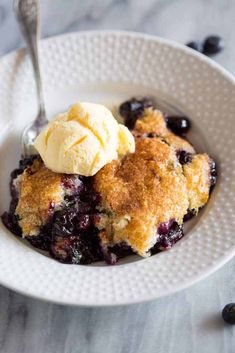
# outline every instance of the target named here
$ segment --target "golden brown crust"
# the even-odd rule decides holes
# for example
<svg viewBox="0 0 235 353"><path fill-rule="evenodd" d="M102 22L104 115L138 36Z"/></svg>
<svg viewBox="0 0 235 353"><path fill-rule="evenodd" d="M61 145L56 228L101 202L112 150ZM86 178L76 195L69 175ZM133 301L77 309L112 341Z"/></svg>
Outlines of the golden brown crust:
<svg viewBox="0 0 235 353"><path fill-rule="evenodd" d="M159 138L136 139L136 152L119 161L115 161L107 165L96 174L94 185L96 190L102 194L104 208L115 215L113 223L117 217L122 217L129 216L130 220L125 227L114 232L113 243L126 241L131 245L134 250L143 255L149 248L152 238L157 237L157 228L160 223L168 221L173 218L182 224L184 214L188 211L188 200L185 177L182 172L182 168L177 160L173 149Z"/></svg>
<svg viewBox="0 0 235 353"><path fill-rule="evenodd" d="M158 110L154 110L151 108L147 109L146 109L142 118L137 120L135 125L134 132L140 134L145 134L154 133L160 136L165 136L170 132L167 128L163 113L162 112Z"/></svg>
<svg viewBox="0 0 235 353"><path fill-rule="evenodd" d="M165 141L171 145L176 149L180 150L181 149L186 151L190 153L195 153L193 146L186 140L176 135L169 130L166 125L165 119L161 111L157 110L153 110L150 108L145 110L145 113L142 119L138 119L136 123L135 127L133 131L134 136L138 137L139 136L149 134L153 134L158 136L164 138Z"/></svg>
<svg viewBox="0 0 235 353"><path fill-rule="evenodd" d="M42 162L38 160L35 160L32 166L28 167L21 176L20 183L20 196L16 212L20 219L19 223L22 229L23 236L37 235L39 229L47 220L49 216L49 209L50 205L60 204L62 200L62 188L61 184L62 174L55 173L46 168Z"/></svg>
<svg viewBox="0 0 235 353"><path fill-rule="evenodd" d="M206 154L198 154L193 157L192 162L183 166L185 176L187 180L187 185L190 209L194 209L199 210L197 209L205 205L208 200L209 196L210 186L210 180L209 176L210 170L210 157Z"/></svg>
<svg viewBox="0 0 235 353"><path fill-rule="evenodd" d="M102 209L105 213L98 227L102 229L101 238L103 242L112 244L126 242L138 253L145 256L147 252L155 242L157 238L157 229L160 223L175 219L180 225L189 207L196 210L205 204L209 196L209 157L205 155L195 155L192 164L185 165L183 169L176 157L176 151L182 149L194 155L195 151L191 144L181 137L177 136L167 129L163 114L157 110L147 109L142 119L137 120L133 133L136 139L136 151L121 160L114 161L101 169L94 178L95 189L101 193L103 202ZM153 138L147 138L149 133Z"/></svg>

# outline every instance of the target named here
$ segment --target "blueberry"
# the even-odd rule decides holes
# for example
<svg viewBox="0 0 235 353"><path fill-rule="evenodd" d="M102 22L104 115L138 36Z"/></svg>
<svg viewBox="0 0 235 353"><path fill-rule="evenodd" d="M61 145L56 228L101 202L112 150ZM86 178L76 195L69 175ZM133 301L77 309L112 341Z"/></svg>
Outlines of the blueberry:
<svg viewBox="0 0 235 353"><path fill-rule="evenodd" d="M122 258L133 254L133 252L132 248L128 245L126 243L122 242L122 243L117 244L111 248L111 251L119 258L117 259Z"/></svg>
<svg viewBox="0 0 235 353"><path fill-rule="evenodd" d="M57 237L53 243L52 241L50 252L52 256L59 261L63 263L74 264L88 264L102 259L101 253L99 245L98 238L96 233L92 233L86 236L87 237L81 236L80 237L74 236L70 236L66 238L62 237Z"/></svg>
<svg viewBox="0 0 235 353"><path fill-rule="evenodd" d="M191 126L191 124L188 118L183 116L182 117L176 116L168 116L170 117L166 117L167 127L171 130L176 134L182 136L184 136L189 130Z"/></svg>
<svg viewBox="0 0 235 353"><path fill-rule="evenodd" d="M18 236L20 236L22 235L22 231L18 223L18 220L17 215L16 217L14 213L7 212L4 212L1 217L3 223L8 230L14 234Z"/></svg>
<svg viewBox="0 0 235 353"><path fill-rule="evenodd" d="M175 220L172 224L168 233L168 235L167 235L171 245L172 247L183 235L183 230L181 225L179 225Z"/></svg>
<svg viewBox="0 0 235 353"><path fill-rule="evenodd" d="M210 177L211 187L212 187L216 184L217 178L217 171L215 162L212 160L211 159L210 166Z"/></svg>
<svg viewBox="0 0 235 353"><path fill-rule="evenodd" d="M66 210L65 208L65 210L57 211L55 212L53 221L52 230L52 234L54 237L57 236L63 236L65 237L73 234L75 229L73 221L76 215L76 214L75 210L71 209Z"/></svg>
<svg viewBox="0 0 235 353"><path fill-rule="evenodd" d="M211 35L206 38L203 45L203 53L207 55L211 55L216 54L220 52L224 49L225 45L224 41L220 36L216 35Z"/></svg>
<svg viewBox="0 0 235 353"><path fill-rule="evenodd" d="M27 237L28 242L33 246L37 248L45 251L49 251L50 249L52 239L51 230L49 224L47 224L40 229L40 233L36 236Z"/></svg>
<svg viewBox="0 0 235 353"><path fill-rule="evenodd" d="M91 193L88 193L84 196L86 196L86 200L92 204L94 206L98 206L100 204L101 200L101 195L99 193L93 192L89 192Z"/></svg>
<svg viewBox="0 0 235 353"><path fill-rule="evenodd" d="M26 157L22 158L19 162L19 168L16 169L11 172L11 179L15 179L18 175L22 174L26 168L33 164L34 160L41 158L37 155L33 155L29 157Z"/></svg>
<svg viewBox="0 0 235 353"><path fill-rule="evenodd" d="M70 193L79 195L80 193L84 191L84 185L83 183L78 176L64 176L62 182L63 187L70 192Z"/></svg>
<svg viewBox="0 0 235 353"><path fill-rule="evenodd" d="M19 163L19 168L23 170L29 166L33 164L34 160L41 158L37 155L30 155L32 156L22 158Z"/></svg>
<svg viewBox="0 0 235 353"><path fill-rule="evenodd" d="M84 214L86 215L79 215L77 216L75 221L76 225L76 229L79 231L83 232L88 230L91 224L90 217L91 216Z"/></svg>
<svg viewBox="0 0 235 353"><path fill-rule="evenodd" d="M150 98L146 97L134 97L129 100L124 102L120 105L119 111L120 115L124 118L125 124L129 129L133 129L135 125L137 119L141 117L143 113L146 108L153 107L154 105L153 101Z"/></svg>
<svg viewBox="0 0 235 353"><path fill-rule="evenodd" d="M195 50L199 52L202 52L203 50L203 46L201 42L199 41L191 41L187 43L186 46L190 47L190 48Z"/></svg>
<svg viewBox="0 0 235 353"><path fill-rule="evenodd" d="M171 227L173 222L174 222L174 219L172 219L168 222L164 222L159 225L158 230L159 231L157 231L159 235L165 235L169 232L170 228Z"/></svg>
<svg viewBox="0 0 235 353"><path fill-rule="evenodd" d="M57 237L55 240L51 245L50 251L52 256L59 261L65 263L80 263L81 258L82 256L80 251L79 250L78 242L76 238L77 237L72 236L65 238Z"/></svg>
<svg viewBox="0 0 235 353"><path fill-rule="evenodd" d="M195 216L196 216L197 213L195 209L188 209L188 210L183 219L183 222L186 222L190 220Z"/></svg>
<svg viewBox="0 0 235 353"><path fill-rule="evenodd" d="M181 165L184 165L190 163L192 160L192 154L184 150L177 150L176 154L179 161Z"/></svg>
<svg viewBox="0 0 235 353"><path fill-rule="evenodd" d="M114 265L118 262L118 258L116 254L113 252L111 251L113 250L108 247L103 245L102 244L101 249L104 261L109 265Z"/></svg>
<svg viewBox="0 0 235 353"><path fill-rule="evenodd" d="M235 325L235 303L231 303L229 304L228 304L223 308L222 313L222 317L225 322L232 325Z"/></svg>
<svg viewBox="0 0 235 353"><path fill-rule="evenodd" d="M68 207L75 207L77 204L78 203L80 202L80 196L76 195L67 195L64 197L65 205Z"/></svg>
<svg viewBox="0 0 235 353"><path fill-rule="evenodd" d="M170 221L166 223L162 223L158 228L158 238L156 243L152 249L151 250L151 254L155 254L161 250L167 250L171 248L183 235L183 227L173 220L170 220Z"/></svg>
<svg viewBox="0 0 235 353"><path fill-rule="evenodd" d="M149 133L147 136L147 137L152 138L156 137L158 135L154 133Z"/></svg>

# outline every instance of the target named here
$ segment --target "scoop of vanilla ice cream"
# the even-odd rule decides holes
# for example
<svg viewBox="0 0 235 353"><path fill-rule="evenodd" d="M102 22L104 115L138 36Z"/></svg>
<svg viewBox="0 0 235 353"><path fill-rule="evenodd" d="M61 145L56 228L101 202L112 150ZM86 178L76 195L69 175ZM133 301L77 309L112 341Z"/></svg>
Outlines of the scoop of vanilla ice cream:
<svg viewBox="0 0 235 353"><path fill-rule="evenodd" d="M55 117L43 130L36 139L34 145L44 162L46 166L54 172L72 174L78 174L86 176L92 176L98 172L103 166L122 155L134 152L135 148L134 138L130 132L124 125L118 124L111 112L105 106L92 103L76 103L66 112Z"/></svg>

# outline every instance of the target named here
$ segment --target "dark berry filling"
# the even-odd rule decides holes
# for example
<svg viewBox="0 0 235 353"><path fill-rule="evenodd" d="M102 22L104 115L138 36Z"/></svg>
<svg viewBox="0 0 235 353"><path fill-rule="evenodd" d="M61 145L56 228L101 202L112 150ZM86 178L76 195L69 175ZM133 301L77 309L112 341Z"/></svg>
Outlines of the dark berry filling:
<svg viewBox="0 0 235 353"><path fill-rule="evenodd" d="M41 228L38 236L29 238L30 242L38 248L50 251L51 256L64 263L74 263L88 264L102 259L99 242L99 238L97 237L98 231L94 225L94 220L98 213L97 207L101 200L100 196L93 190L91 178L85 178L77 176L66 176L62 182L63 188L67 194L64 199L65 205L58 210L55 210L51 218L45 226Z"/></svg>
<svg viewBox="0 0 235 353"><path fill-rule="evenodd" d="M14 234L18 236L21 236L22 234L21 228L19 226L17 217L13 214L9 212L4 212L1 217L2 221L6 228L12 232Z"/></svg>
<svg viewBox="0 0 235 353"><path fill-rule="evenodd" d="M100 260L104 260L109 264L114 264L121 258L128 255L133 254L131 248L124 244L117 245L113 247L103 247L100 243L98 235L98 230L94 225L95 221L99 216L99 212L97 208L101 201L100 195L94 191L92 184L92 178L72 175L68 175L63 178L62 183L66 195L64 199L64 206L56 211L55 206L52 202L49 206L49 219L47 223L41 227L38 235L27 237L27 239L32 246L50 253L52 257L61 262L69 264L89 264ZM15 210L18 203L19 196L14 184L14 180L18 175L22 174L25 169L30 166L37 157L34 156L29 158L21 160L19 167L11 173L10 189L12 198L9 211L2 214L2 220L4 224L10 231L16 235L21 236L22 232L18 222L18 218L15 214Z"/></svg>
<svg viewBox="0 0 235 353"><path fill-rule="evenodd" d="M157 253L162 250L167 250L171 248L177 241L183 237L183 227L180 225L174 220L171 220L167 223L162 223L158 228L158 238L156 243L152 249L151 250L151 254L153 254Z"/></svg>
<svg viewBox="0 0 235 353"><path fill-rule="evenodd" d="M190 163L192 160L192 154L188 152L187 152L184 150L178 150L176 153L178 159L181 165L184 165Z"/></svg>
<svg viewBox="0 0 235 353"><path fill-rule="evenodd" d="M186 222L190 220L195 216L196 216L197 213L195 209L188 209L188 210L183 219L183 222Z"/></svg>
<svg viewBox="0 0 235 353"><path fill-rule="evenodd" d="M61 262L69 264L89 264L99 260L102 260L102 256L97 235L93 230L86 234L77 236L76 235L72 235L65 237L57 237L52 241L50 249L50 254L56 259Z"/></svg>
<svg viewBox="0 0 235 353"><path fill-rule="evenodd" d="M34 160L39 158L40 157L36 155L32 155L32 156L22 158L19 162L19 167L16 169L12 171L11 176L11 180L15 179L18 175L22 174L27 167L33 164Z"/></svg>
<svg viewBox="0 0 235 353"><path fill-rule="evenodd" d="M189 130L191 126L191 124L188 118L183 116L182 117L176 116L168 116L164 119L166 119L167 127L173 132L177 135L184 136Z"/></svg>
<svg viewBox="0 0 235 353"><path fill-rule="evenodd" d="M133 129L135 125L137 119L141 117L143 113L146 108L149 108L154 106L154 104L151 98L147 97L133 97L133 98L121 104L119 110L120 115L124 118L125 125L130 129Z"/></svg>
<svg viewBox="0 0 235 353"><path fill-rule="evenodd" d="M46 251L50 251L51 244L52 238L51 227L52 229L52 222L50 221L48 221L45 225L41 227L39 234L37 236L33 236L27 237L27 241L33 246L39 249Z"/></svg>

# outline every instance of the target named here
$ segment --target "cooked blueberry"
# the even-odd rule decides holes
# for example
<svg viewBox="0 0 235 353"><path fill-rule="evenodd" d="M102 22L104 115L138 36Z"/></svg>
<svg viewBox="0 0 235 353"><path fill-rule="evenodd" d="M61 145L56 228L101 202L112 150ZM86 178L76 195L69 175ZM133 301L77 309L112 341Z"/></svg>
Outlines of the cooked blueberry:
<svg viewBox="0 0 235 353"><path fill-rule="evenodd" d="M129 129L133 129L135 125L137 119L141 117L143 113L146 108L153 107L154 104L150 97L134 97L133 98L121 104L119 110L120 115L124 118L125 124Z"/></svg>
<svg viewBox="0 0 235 353"><path fill-rule="evenodd" d="M229 304L228 304L223 308L222 313L222 317L226 323L233 325L235 325L235 303L231 303Z"/></svg>
<svg viewBox="0 0 235 353"><path fill-rule="evenodd" d="M78 237L74 236L66 237L68 238L60 237L56 238L54 242L51 244L51 248L50 253L51 251L52 256L61 262L71 264L89 264L93 262L101 259L101 255L99 246L98 239L96 235L91 234L91 235L86 237L82 236Z"/></svg>
<svg viewBox="0 0 235 353"><path fill-rule="evenodd" d="M181 165L184 165L190 163L192 160L192 154L184 150L177 150L176 154L179 161Z"/></svg>
<svg viewBox="0 0 235 353"><path fill-rule="evenodd" d="M70 193L75 194L80 194L84 189L84 185L82 181L81 181L79 177L75 176L65 176L62 181L62 183L63 187L69 191Z"/></svg>
<svg viewBox="0 0 235 353"><path fill-rule="evenodd" d="M85 199L88 203L89 201L93 207L99 205L101 201L101 195L99 193L93 192L87 192L85 195Z"/></svg>
<svg viewBox="0 0 235 353"><path fill-rule="evenodd" d="M75 221L76 227L77 230L83 232L83 231L87 231L89 228L91 224L90 216L85 214L86 215L79 215L77 216Z"/></svg>
<svg viewBox="0 0 235 353"><path fill-rule="evenodd" d="M56 211L54 215L52 229L52 235L54 236L58 236L65 237L73 234L75 229L74 222L73 222L76 215L76 211L72 209L70 209L66 210Z"/></svg>
<svg viewBox="0 0 235 353"><path fill-rule="evenodd" d="M93 213L97 212L96 207L96 205L89 202L81 201L77 201L75 206L76 208L77 213L80 214L95 214Z"/></svg>
<svg viewBox="0 0 235 353"><path fill-rule="evenodd" d="M19 168L16 169L11 172L11 179L15 179L18 175L22 174L27 167L33 164L34 160L41 158L37 155L33 155L31 156L22 158L19 162Z"/></svg>
<svg viewBox="0 0 235 353"><path fill-rule="evenodd" d="M217 171L215 162L212 160L211 159L210 166L210 180L212 188L216 183L217 179Z"/></svg>
<svg viewBox="0 0 235 353"><path fill-rule="evenodd" d="M1 217L2 221L6 228L12 232L14 234L18 236L20 236L22 235L22 231L18 223L18 219L16 215L13 213L4 212Z"/></svg>
<svg viewBox="0 0 235 353"><path fill-rule="evenodd" d="M166 118L167 126L168 128L178 135L185 135L189 130L191 126L191 124L188 118L183 116L182 117L176 116L169 116Z"/></svg>
<svg viewBox="0 0 235 353"><path fill-rule="evenodd" d="M67 207L75 207L78 202L80 202L80 196L78 195L66 195L64 198L65 203Z"/></svg>
<svg viewBox="0 0 235 353"><path fill-rule="evenodd" d="M52 239L51 238L51 233L46 231L47 230L43 227L39 234L40 235L27 237L27 239L31 245L37 248L45 251L49 251L50 249Z"/></svg>
<svg viewBox="0 0 235 353"><path fill-rule="evenodd" d="M163 223L159 226L158 230L158 238L156 243L152 249L151 250L151 254L155 254L161 250L167 250L171 248L183 235L183 230L182 226L177 223L177 222L173 220L168 230L164 228L164 225L162 229L162 225L166 224L168 223ZM161 233L159 233L160 230Z"/></svg>
<svg viewBox="0 0 235 353"><path fill-rule="evenodd" d="M109 265L115 265L117 263L118 259L117 255L113 252L112 253L112 249L106 246L102 245L101 248L102 253L104 261Z"/></svg>
<svg viewBox="0 0 235 353"><path fill-rule="evenodd" d="M203 46L201 42L202 41L191 41L186 44L186 45L192 49L193 49L199 52L202 52L203 48Z"/></svg>
<svg viewBox="0 0 235 353"><path fill-rule="evenodd" d="M184 222L186 222L190 220L195 216L196 216L197 213L195 209L188 209L188 210L183 219Z"/></svg>
<svg viewBox="0 0 235 353"><path fill-rule="evenodd" d="M164 222L160 224L157 231L159 235L165 235L169 232L170 228L172 225L174 221L174 219L172 219L168 222Z"/></svg>
<svg viewBox="0 0 235 353"><path fill-rule="evenodd" d="M170 242L170 246L173 246L183 235L183 230L181 225L180 225L175 221L174 221L171 226L169 231L167 235L168 239Z"/></svg>
<svg viewBox="0 0 235 353"><path fill-rule="evenodd" d="M32 165L35 159L39 159L41 158L37 155L30 155L32 156L24 157L22 158L19 163L19 168L23 170L29 166Z"/></svg>
<svg viewBox="0 0 235 353"><path fill-rule="evenodd" d="M154 133L150 133L147 135L149 138L153 138L156 137L156 134Z"/></svg>
<svg viewBox="0 0 235 353"><path fill-rule="evenodd" d="M216 54L220 52L224 49L225 45L225 43L223 39L220 36L216 35L211 35L206 38L203 45L203 53L207 55L211 55Z"/></svg>
<svg viewBox="0 0 235 353"><path fill-rule="evenodd" d="M112 247L111 250L118 258L118 259L121 258L128 256L134 253L133 252L133 251L131 247L125 243L121 243L119 244L118 244Z"/></svg>
<svg viewBox="0 0 235 353"><path fill-rule="evenodd" d="M76 237L72 236L67 238L62 238L58 237L51 245L51 252L52 256L61 262L66 263L80 263L81 257L82 257L81 252L78 251L77 241Z"/></svg>

